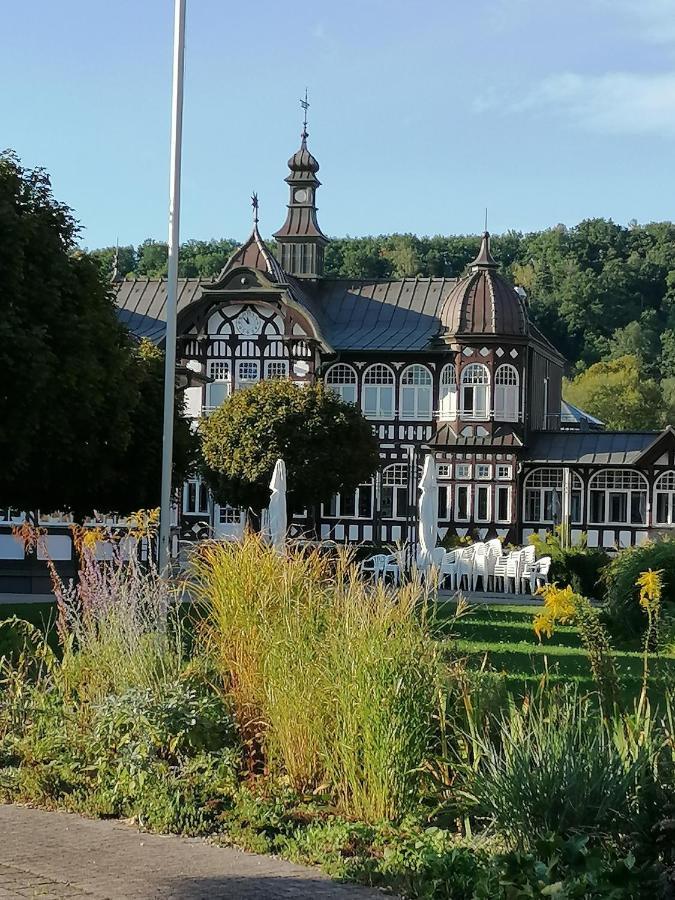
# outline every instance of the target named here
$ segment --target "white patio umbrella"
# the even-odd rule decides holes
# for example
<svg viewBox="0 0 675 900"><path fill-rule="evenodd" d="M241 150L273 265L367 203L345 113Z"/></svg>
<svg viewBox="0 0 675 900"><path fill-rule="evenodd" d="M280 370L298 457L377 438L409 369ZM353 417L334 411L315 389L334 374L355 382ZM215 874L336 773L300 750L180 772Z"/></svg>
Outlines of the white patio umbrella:
<svg viewBox="0 0 675 900"><path fill-rule="evenodd" d="M287 527L286 493L287 487L286 465L282 459L277 459L270 484L271 496L268 511L268 524L271 542L278 551L283 554L285 550Z"/></svg>
<svg viewBox="0 0 675 900"><path fill-rule="evenodd" d="M427 568L432 562L432 553L436 546L437 530L438 490L435 461L429 453L425 459L422 476L420 482L421 492L418 509L418 530L419 560L422 567Z"/></svg>

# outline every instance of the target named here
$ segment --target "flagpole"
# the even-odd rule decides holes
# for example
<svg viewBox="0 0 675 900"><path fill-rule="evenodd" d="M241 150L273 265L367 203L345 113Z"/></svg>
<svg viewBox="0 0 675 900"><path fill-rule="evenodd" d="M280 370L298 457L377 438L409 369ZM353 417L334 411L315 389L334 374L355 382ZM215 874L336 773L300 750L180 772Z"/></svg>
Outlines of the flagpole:
<svg viewBox="0 0 675 900"><path fill-rule="evenodd" d="M184 57L186 0L175 0L174 26L173 68L170 169L168 261L166 324L162 472L160 510L160 525L158 563L161 572L167 569L170 558L171 500L176 362L178 261L179 241L181 158L182 140Z"/></svg>

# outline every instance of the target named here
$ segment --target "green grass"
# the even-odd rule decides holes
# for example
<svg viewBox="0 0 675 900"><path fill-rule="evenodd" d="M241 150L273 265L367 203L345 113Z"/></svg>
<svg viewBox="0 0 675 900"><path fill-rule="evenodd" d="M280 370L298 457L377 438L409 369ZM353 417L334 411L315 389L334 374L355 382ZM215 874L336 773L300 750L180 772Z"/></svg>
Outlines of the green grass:
<svg viewBox="0 0 675 900"><path fill-rule="evenodd" d="M528 689L546 673L555 681L575 681L583 688L593 689L587 652L582 647L578 628L571 626L559 626L551 639L538 639L533 630L533 619L539 611L538 607L510 605L506 606L477 606L453 625L451 633L448 625L442 638L449 654L466 656L470 666L477 668L484 666L505 676L510 688L518 692ZM636 695L640 690L643 660L638 641L618 646L613 653L621 680L625 696ZM670 653L654 658L651 663L657 694L666 690L666 677L675 678L675 654ZM453 610L448 606L448 617Z"/></svg>
<svg viewBox="0 0 675 900"><path fill-rule="evenodd" d="M38 627L49 635L49 642L55 650L58 643L55 630L56 606L55 602L46 602L42 603L27 603L5 604L0 605L0 623L15 616L19 619L25 620ZM0 627L0 656L14 654L21 646L21 639L16 630L10 626Z"/></svg>

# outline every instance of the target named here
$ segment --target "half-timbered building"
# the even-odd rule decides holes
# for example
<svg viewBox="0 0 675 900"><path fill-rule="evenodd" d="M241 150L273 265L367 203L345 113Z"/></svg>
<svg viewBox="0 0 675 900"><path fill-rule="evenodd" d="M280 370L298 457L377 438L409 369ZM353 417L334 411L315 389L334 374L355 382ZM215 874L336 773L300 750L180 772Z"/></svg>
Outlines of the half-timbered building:
<svg viewBox="0 0 675 900"><path fill-rule="evenodd" d="M379 439L381 466L375 477L351 494L328 497L311 519L306 511L293 518L296 531L314 528L320 537L338 541L388 543L405 539L414 527L415 487L423 454L435 455L439 485L438 522L441 535L497 537L519 543L568 519L574 541L586 531L589 545L610 548L632 545L675 528L675 434L607 432L598 420L562 400L563 357L530 319L526 294L501 275L486 231L476 258L461 278L337 279L324 274L324 250L328 242L317 218L318 163L309 150L304 128L300 147L288 162L289 199L285 221L275 235L279 258L269 250L259 232L256 202L253 231L214 280L184 279L179 282L178 355L182 365L203 376L200 384L186 389L188 414L196 420L217 406L232 392L268 378L288 378L300 387L318 379L364 412ZM134 334L162 344L165 330L166 285L163 280L137 279L114 282L120 317ZM214 502L204 484L195 479L184 486L178 512L183 537L234 536L243 529L244 512ZM7 540L11 522L0 522L0 557Z"/></svg>

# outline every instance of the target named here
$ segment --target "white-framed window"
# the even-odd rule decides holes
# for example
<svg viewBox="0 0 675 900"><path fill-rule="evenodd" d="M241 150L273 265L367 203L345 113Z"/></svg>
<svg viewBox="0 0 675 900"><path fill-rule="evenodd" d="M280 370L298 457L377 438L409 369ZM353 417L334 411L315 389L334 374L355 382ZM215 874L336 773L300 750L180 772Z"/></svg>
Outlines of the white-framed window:
<svg viewBox="0 0 675 900"><path fill-rule="evenodd" d="M475 475L476 479L483 480L487 480L491 479L492 475L492 466L489 464L477 463L475 467Z"/></svg>
<svg viewBox="0 0 675 900"><path fill-rule="evenodd" d="M458 522L466 522L470 521L471 507L471 485L468 484L464 485L455 485L455 514L454 519Z"/></svg>
<svg viewBox="0 0 675 900"><path fill-rule="evenodd" d="M495 489L495 520L499 523L509 523L511 520L511 486L497 485Z"/></svg>
<svg viewBox="0 0 675 900"><path fill-rule="evenodd" d="M221 525L237 525L241 523L241 509L226 505L218 507L217 522Z"/></svg>
<svg viewBox="0 0 675 900"><path fill-rule="evenodd" d="M656 480L654 488L655 497L654 501L655 519L655 524L661 526L671 526L675 525L675 471L669 471L660 475Z"/></svg>
<svg viewBox="0 0 675 900"><path fill-rule="evenodd" d="M562 518L563 486L564 473L562 468L538 468L528 474L524 483L524 518L526 522L549 524L561 523ZM571 484L570 513L572 524L582 524L582 508L583 486L580 478L576 473L572 473Z"/></svg>
<svg viewBox="0 0 675 900"><path fill-rule="evenodd" d="M394 374L389 366L382 364L373 364L365 372L363 378L362 404L364 415L369 418L390 419L394 418L394 401L395 381Z"/></svg>
<svg viewBox="0 0 675 900"><path fill-rule="evenodd" d="M505 362L497 368L495 375L494 400L494 419L500 421L515 422L519 421L519 395L520 387L518 370L512 365Z"/></svg>
<svg viewBox="0 0 675 900"><path fill-rule="evenodd" d="M284 379L289 377L289 364L287 360L266 360L264 364L266 379Z"/></svg>
<svg viewBox="0 0 675 900"><path fill-rule="evenodd" d="M221 405L231 392L231 371L230 362L225 360L209 360L207 367L207 375L214 380L206 385L206 405L207 409L214 409Z"/></svg>
<svg viewBox="0 0 675 900"><path fill-rule="evenodd" d="M438 520L449 520L451 515L451 507L452 485L447 483L438 484Z"/></svg>
<svg viewBox="0 0 675 900"><path fill-rule="evenodd" d="M373 481L366 483L360 484L353 493L345 494L334 494L327 503L322 504L322 512L324 517L341 518L371 519L373 515Z"/></svg>
<svg viewBox="0 0 675 900"><path fill-rule="evenodd" d="M491 486L484 484L477 484L474 489L474 517L476 522L486 522L490 521L491 509Z"/></svg>
<svg viewBox="0 0 675 900"><path fill-rule="evenodd" d="M456 479L461 480L471 479L472 468L471 464L463 463L455 463L455 475Z"/></svg>
<svg viewBox="0 0 675 900"><path fill-rule="evenodd" d="M430 419L432 415L432 374L424 365L414 364L405 368L401 376L400 399L399 415L401 419Z"/></svg>
<svg viewBox="0 0 675 900"><path fill-rule="evenodd" d="M461 414L464 419L485 420L489 418L489 389L490 379L488 367L479 363L473 363L466 366L462 372L461 380L462 392L462 407Z"/></svg>
<svg viewBox="0 0 675 900"><path fill-rule="evenodd" d="M439 391L439 417L442 419L455 419L457 415L457 387L456 372L454 364L448 364L443 367L441 373Z"/></svg>
<svg viewBox="0 0 675 900"><path fill-rule="evenodd" d="M402 519L406 517L408 505L408 465L404 463L398 463L387 466L382 472L381 491L381 514L383 518Z"/></svg>
<svg viewBox="0 0 675 900"><path fill-rule="evenodd" d="M242 387L249 386L258 382L260 378L260 370L258 361L240 361L237 365L237 378L238 386Z"/></svg>
<svg viewBox="0 0 675 900"><path fill-rule="evenodd" d="M331 366L327 372L325 378L325 382L326 386L340 397L345 402L356 403L357 399L357 375L352 366L342 363L338 363Z"/></svg>
<svg viewBox="0 0 675 900"><path fill-rule="evenodd" d="M499 480L511 480L512 476L512 466L505 464L497 464L496 469L496 478Z"/></svg>
<svg viewBox="0 0 675 900"><path fill-rule="evenodd" d="M596 524L624 524L647 525L647 501L648 487L646 478L639 472L626 469L611 470L607 469L594 474L589 482L589 522Z"/></svg>
<svg viewBox="0 0 675 900"><path fill-rule="evenodd" d="M199 478L193 478L184 483L183 490L183 513L188 514L208 514L209 508L209 493L207 485Z"/></svg>
<svg viewBox="0 0 675 900"><path fill-rule="evenodd" d="M437 466L437 478L452 478L452 465L448 463L439 463Z"/></svg>

